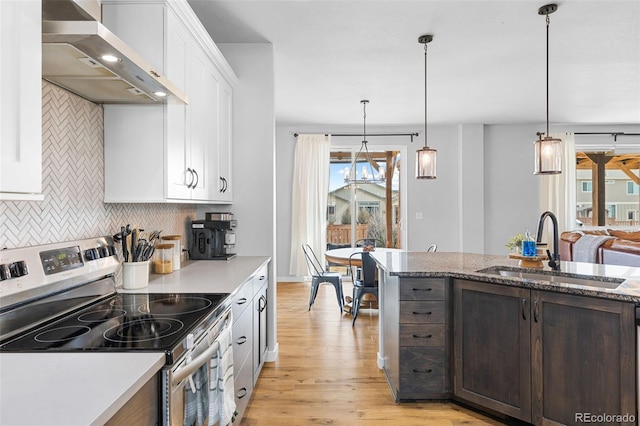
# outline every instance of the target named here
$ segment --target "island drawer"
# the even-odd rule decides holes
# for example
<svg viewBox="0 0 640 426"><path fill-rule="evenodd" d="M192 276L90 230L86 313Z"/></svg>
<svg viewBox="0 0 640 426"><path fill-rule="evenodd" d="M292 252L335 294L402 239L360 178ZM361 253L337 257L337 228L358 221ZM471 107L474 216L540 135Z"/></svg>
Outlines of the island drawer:
<svg viewBox="0 0 640 426"><path fill-rule="evenodd" d="M400 309L399 322L404 324L427 323L445 323L445 303L442 301L400 301Z"/></svg>
<svg viewBox="0 0 640 426"><path fill-rule="evenodd" d="M444 348L439 348L427 349L419 347L404 347L400 349L400 357L403 361L400 366L400 381L403 385L401 391L406 398L411 394L421 394L427 392L445 392L447 384L446 379L445 354Z"/></svg>
<svg viewBox="0 0 640 426"><path fill-rule="evenodd" d="M400 331L399 342L399 346L428 347L445 347L445 324L399 324Z"/></svg>
<svg viewBox="0 0 640 426"><path fill-rule="evenodd" d="M420 279L412 278L402 282L400 286L400 300L445 300L445 279Z"/></svg>

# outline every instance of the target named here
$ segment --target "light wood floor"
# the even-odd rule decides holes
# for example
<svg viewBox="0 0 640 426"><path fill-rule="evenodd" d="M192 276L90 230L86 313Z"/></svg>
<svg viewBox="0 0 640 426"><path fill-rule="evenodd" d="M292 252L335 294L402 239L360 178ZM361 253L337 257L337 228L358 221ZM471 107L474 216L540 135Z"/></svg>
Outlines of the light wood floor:
<svg viewBox="0 0 640 426"><path fill-rule="evenodd" d="M353 329L350 315L339 313L335 293L331 285L322 285L315 303L310 312L307 311L310 283L278 283L277 292L279 358L276 362L265 364L241 424L245 426L306 425L496 425L500 423L452 403L409 403L395 404L383 371L377 368L376 357L378 346L378 323L377 310L361 310ZM351 295L350 283L345 283L345 295Z"/></svg>

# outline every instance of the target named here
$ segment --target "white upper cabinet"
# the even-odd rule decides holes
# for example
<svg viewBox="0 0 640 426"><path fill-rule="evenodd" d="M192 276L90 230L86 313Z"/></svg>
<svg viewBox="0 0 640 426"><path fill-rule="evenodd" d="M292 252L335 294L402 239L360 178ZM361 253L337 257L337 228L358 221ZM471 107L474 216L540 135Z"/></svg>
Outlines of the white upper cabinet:
<svg viewBox="0 0 640 426"><path fill-rule="evenodd" d="M237 78L222 55L185 1L141 0L103 0L103 21L115 34L149 60L186 93L189 99L189 105L105 105L105 202L168 202L231 203L231 129L233 94L232 86L237 83Z"/></svg>
<svg viewBox="0 0 640 426"><path fill-rule="evenodd" d="M38 1L0 0L0 78L0 200L42 200L42 102L41 61L41 5Z"/></svg>

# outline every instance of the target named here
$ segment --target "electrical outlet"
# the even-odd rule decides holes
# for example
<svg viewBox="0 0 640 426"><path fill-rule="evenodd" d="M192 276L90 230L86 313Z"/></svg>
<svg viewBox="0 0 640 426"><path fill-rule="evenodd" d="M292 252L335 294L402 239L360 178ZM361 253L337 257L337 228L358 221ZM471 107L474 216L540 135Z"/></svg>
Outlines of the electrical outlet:
<svg viewBox="0 0 640 426"><path fill-rule="evenodd" d="M422 220L423 218L423 212L416 212L416 219L418 220Z"/></svg>

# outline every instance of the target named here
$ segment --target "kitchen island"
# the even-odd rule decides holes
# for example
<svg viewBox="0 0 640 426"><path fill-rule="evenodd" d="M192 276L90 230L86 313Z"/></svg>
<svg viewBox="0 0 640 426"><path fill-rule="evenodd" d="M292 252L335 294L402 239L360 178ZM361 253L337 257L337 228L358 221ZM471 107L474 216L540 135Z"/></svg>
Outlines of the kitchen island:
<svg viewBox="0 0 640 426"><path fill-rule="evenodd" d="M585 415L606 414L616 424L635 424L637 414L635 305L640 301L640 270L628 267L562 262L560 272L552 271L547 267L534 270L519 268L516 261L505 257L463 253L434 253L402 252L375 255L380 271L380 342L378 364L385 372L396 401L453 399L507 419L516 419L534 424L579 424Z"/></svg>
<svg viewBox="0 0 640 426"><path fill-rule="evenodd" d="M165 361L165 354L161 352L126 352L122 353L86 352L60 353L42 352L18 353L2 352L0 356L0 425L74 425L105 424L122 410L142 390L156 386L155 380ZM166 275L151 275L149 287L133 291L117 289L122 292L138 294L142 296L147 293L229 293L232 300L242 292L243 297L250 294L253 289L253 276L267 270L270 257L238 257L230 261L200 261L186 262L180 270ZM249 393L252 388L255 370L251 361L247 377ZM247 361L252 357L249 353L237 351L246 355ZM261 291L267 287L260 284Z"/></svg>

